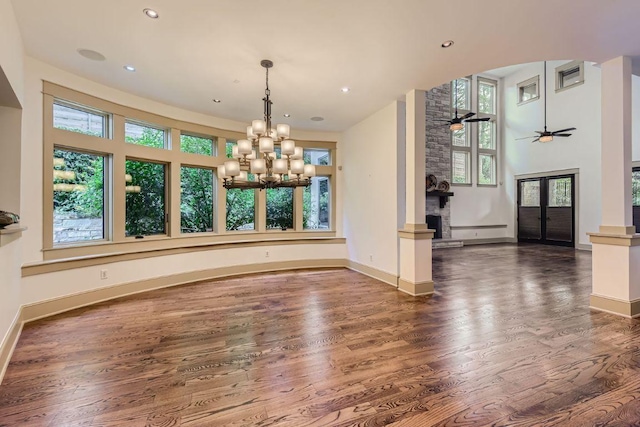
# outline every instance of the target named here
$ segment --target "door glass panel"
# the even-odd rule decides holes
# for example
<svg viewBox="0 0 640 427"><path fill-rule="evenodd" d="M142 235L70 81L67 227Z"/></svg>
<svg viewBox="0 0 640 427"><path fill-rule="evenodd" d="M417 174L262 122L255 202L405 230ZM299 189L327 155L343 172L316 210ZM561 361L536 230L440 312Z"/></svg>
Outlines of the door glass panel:
<svg viewBox="0 0 640 427"><path fill-rule="evenodd" d="M521 206L526 207L540 207L540 181L521 181Z"/></svg>
<svg viewBox="0 0 640 427"><path fill-rule="evenodd" d="M548 207L572 207L571 192L571 178L567 177L568 178L548 179Z"/></svg>
<svg viewBox="0 0 640 427"><path fill-rule="evenodd" d="M633 206L640 206L640 170L634 170L632 174L632 188Z"/></svg>

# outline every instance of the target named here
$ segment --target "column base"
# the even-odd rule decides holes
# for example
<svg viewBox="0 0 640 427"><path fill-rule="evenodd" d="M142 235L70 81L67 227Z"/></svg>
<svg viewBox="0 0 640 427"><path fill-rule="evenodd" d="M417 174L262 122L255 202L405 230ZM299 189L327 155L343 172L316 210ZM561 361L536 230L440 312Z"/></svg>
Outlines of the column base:
<svg viewBox="0 0 640 427"><path fill-rule="evenodd" d="M633 318L640 317L640 300L626 301L617 299L594 294L590 294L590 308L616 315L628 318Z"/></svg>
<svg viewBox="0 0 640 427"><path fill-rule="evenodd" d="M419 283L413 283L409 281L399 278L398 281L398 290L413 296L423 296L432 295L434 292L434 281L426 281Z"/></svg>

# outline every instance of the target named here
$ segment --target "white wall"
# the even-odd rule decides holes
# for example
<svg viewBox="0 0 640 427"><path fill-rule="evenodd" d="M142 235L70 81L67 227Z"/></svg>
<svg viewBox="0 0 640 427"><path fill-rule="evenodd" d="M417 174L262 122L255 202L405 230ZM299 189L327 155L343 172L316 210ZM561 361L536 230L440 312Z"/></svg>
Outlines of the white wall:
<svg viewBox="0 0 640 427"><path fill-rule="evenodd" d="M399 219L398 208L399 200L403 200L399 194L398 179L404 179L404 175L398 178L398 147L405 144L404 140L399 140L404 134L404 104L396 101L344 132L341 143L343 166L343 228L347 243L349 259L353 261L393 275L398 275L398 226L404 222L404 218Z"/></svg>
<svg viewBox="0 0 640 427"><path fill-rule="evenodd" d="M505 205L505 195L503 178L504 166L504 150L502 142L502 129L498 129L498 146L497 187L477 186L478 176L478 157L476 139L477 141L477 125L472 125L470 136L472 143L472 186L462 186L452 185L450 191L454 192L454 196L449 199L451 215L452 239L466 239L464 240L503 238L508 237L507 228L502 227L507 224ZM472 82L472 97L471 101L472 111L477 112L477 77L484 77L498 81L498 106L499 118L504 116L503 83L500 78L487 74L473 75ZM495 226L495 228L490 228L486 226ZM457 230L456 227L465 227Z"/></svg>
<svg viewBox="0 0 640 427"><path fill-rule="evenodd" d="M0 196L0 210L8 210L20 213L20 166L21 110L16 108L0 107L0 176L3 181L1 185ZM0 82L0 92L13 99L23 100L23 50L21 38L13 12L12 6L9 0L0 0L0 69L6 78ZM4 345L6 337L17 315L20 304L20 267L22 263L21 256L21 240L15 240L0 248L0 348ZM0 99L0 105L4 105L4 100ZM13 102L9 103L14 106Z"/></svg>
<svg viewBox="0 0 640 427"><path fill-rule="evenodd" d="M15 17L12 5L10 0L0 0L0 67L6 76L18 100L22 103L23 97L23 52L24 52L21 35Z"/></svg>
<svg viewBox="0 0 640 427"><path fill-rule="evenodd" d="M595 67L590 63L585 63L585 84L555 93L555 68L568 61L549 61L547 65L547 125L549 130L555 130L571 127L577 128L569 138L556 138L550 143L531 143L531 140L515 140L518 138L533 135L535 130L542 130L544 125L544 95L543 63L533 63L504 78L504 94L505 116L503 132L505 152L505 174L504 179L508 205L507 217L510 235L516 236L515 223L516 195L515 177L519 175L559 171L569 169L579 169L579 178L576 190L579 209L576 214L578 226L577 244L584 245L590 244L586 233L598 230L601 216L600 195L601 174L600 169L601 111L600 98L601 92L600 69ZM540 100L517 106L517 83L540 74Z"/></svg>

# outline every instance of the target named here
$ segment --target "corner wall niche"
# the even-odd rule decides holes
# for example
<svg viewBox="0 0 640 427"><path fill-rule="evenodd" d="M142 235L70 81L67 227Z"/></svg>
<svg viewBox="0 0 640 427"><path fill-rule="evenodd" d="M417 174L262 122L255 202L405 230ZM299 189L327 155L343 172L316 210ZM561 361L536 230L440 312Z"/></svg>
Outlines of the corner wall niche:
<svg viewBox="0 0 640 427"><path fill-rule="evenodd" d="M433 174L439 182L445 180L451 183L451 137L449 127L443 122L438 120L451 119L451 85L447 83L426 92L426 175ZM426 199L426 209L427 215L440 215L442 220L442 239L451 239L450 216L450 207L448 203L442 203L441 198L428 195Z"/></svg>

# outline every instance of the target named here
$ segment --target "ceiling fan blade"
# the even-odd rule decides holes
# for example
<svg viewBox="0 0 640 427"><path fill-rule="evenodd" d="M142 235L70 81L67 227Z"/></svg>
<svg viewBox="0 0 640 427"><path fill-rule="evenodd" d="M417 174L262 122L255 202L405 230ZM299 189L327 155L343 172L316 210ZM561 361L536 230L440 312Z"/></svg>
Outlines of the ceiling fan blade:
<svg viewBox="0 0 640 427"><path fill-rule="evenodd" d="M574 127L570 128L568 128L555 131L550 133L555 136L556 135L560 133L564 133L564 132L576 130L576 128Z"/></svg>
<svg viewBox="0 0 640 427"><path fill-rule="evenodd" d="M544 133L543 131L534 131L537 133L541 135L545 134Z"/></svg>
<svg viewBox="0 0 640 427"><path fill-rule="evenodd" d="M540 138L537 136L529 136L527 137L517 138L514 140L521 140L533 138Z"/></svg>
<svg viewBox="0 0 640 427"><path fill-rule="evenodd" d="M475 122L481 122L488 121L491 119L489 118L476 118L472 119L469 119L463 120L468 123Z"/></svg>
<svg viewBox="0 0 640 427"><path fill-rule="evenodd" d="M537 138L531 141L533 143L539 141L540 139L538 136Z"/></svg>
<svg viewBox="0 0 640 427"><path fill-rule="evenodd" d="M470 112L461 117L462 120L467 119L475 115L477 113Z"/></svg>
<svg viewBox="0 0 640 427"><path fill-rule="evenodd" d="M572 135L573 134L567 133L563 133L561 134L553 134L554 137L568 137Z"/></svg>

